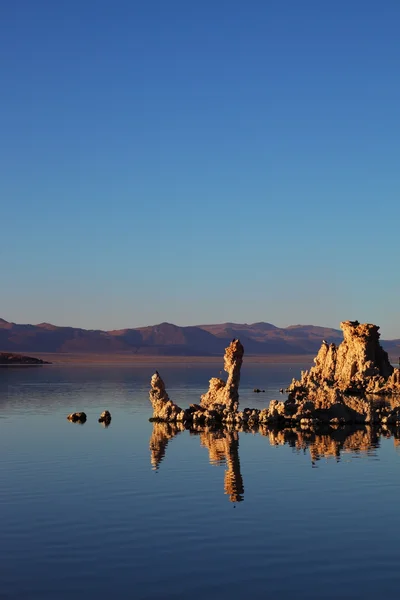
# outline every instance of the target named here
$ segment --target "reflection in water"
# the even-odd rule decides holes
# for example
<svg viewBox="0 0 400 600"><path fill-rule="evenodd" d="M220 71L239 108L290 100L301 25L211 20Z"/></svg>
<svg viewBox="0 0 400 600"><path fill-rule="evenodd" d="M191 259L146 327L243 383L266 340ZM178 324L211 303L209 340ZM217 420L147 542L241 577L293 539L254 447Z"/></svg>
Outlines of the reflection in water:
<svg viewBox="0 0 400 600"><path fill-rule="evenodd" d="M227 469L225 473L225 493L228 494L232 502L239 502L243 500L243 482L240 470L240 465L238 449L239 447L238 431L225 429L211 430L210 428L194 429L190 430L193 435L199 435L201 445L208 449L210 463L216 465L226 465ZM154 470L158 469L160 464L164 457L169 440L179 433L185 430L184 424L178 423L163 423L154 422L152 434L150 440L151 463Z"/></svg>
<svg viewBox="0 0 400 600"><path fill-rule="evenodd" d="M243 481L240 469L239 450L239 433L235 430L221 429L217 431L213 431L209 429L200 432L200 444L209 450L209 460L211 464L218 465L225 464L227 468L225 472L224 486L225 492L230 498L230 502L238 502L242 501L244 492Z"/></svg>
<svg viewBox="0 0 400 600"><path fill-rule="evenodd" d="M368 426L363 427L355 427L331 428L327 431L317 433L311 430L305 430L285 429L278 431L259 431L263 435L268 435L269 439L271 445L282 445L287 444L297 451L305 451L309 450L312 464L315 466L316 462L324 458L335 458L338 463L341 457L341 453L349 453L356 454L360 453L369 454L374 453L379 446L379 437L385 433L381 430L374 429Z"/></svg>
<svg viewBox="0 0 400 600"><path fill-rule="evenodd" d="M388 438L393 436L395 448L400 446L400 429L384 427L374 428L369 426L349 427L329 427L317 432L310 429L303 430L290 428L273 430L263 426L256 427L252 429L232 426L233 427L215 428L205 427L189 428L190 434L200 437L200 445L208 449L210 464L215 465L226 466L224 489L231 502L239 502L244 500L244 486L240 468L239 451L239 432L248 433L258 433L262 436L267 437L271 446L288 445L296 452L310 452L311 463L313 467L317 466L318 461L324 458L333 458L339 463L342 453L374 455L379 447L381 437ZM164 457L169 440L187 428L182 423L160 423L154 422L150 441L151 463L154 469L158 469L160 464Z"/></svg>
<svg viewBox="0 0 400 600"><path fill-rule="evenodd" d="M150 440L151 463L154 470L158 470L160 464L164 457L169 440L185 429L182 423L174 423L154 422L152 434Z"/></svg>

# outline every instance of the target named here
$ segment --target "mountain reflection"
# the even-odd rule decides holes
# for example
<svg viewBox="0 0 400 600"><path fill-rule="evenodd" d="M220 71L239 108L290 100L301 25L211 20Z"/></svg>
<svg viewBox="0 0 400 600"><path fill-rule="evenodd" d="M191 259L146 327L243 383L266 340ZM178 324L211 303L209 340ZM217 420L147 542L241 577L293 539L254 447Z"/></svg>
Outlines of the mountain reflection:
<svg viewBox="0 0 400 600"><path fill-rule="evenodd" d="M225 466L224 490L231 502L241 502L244 498L244 486L241 472L239 454L239 433L257 433L268 439L271 446L289 445L296 453L310 453L311 466L316 467L319 460L332 458L339 462L343 454L362 455L374 455L379 447L381 438L389 438L393 436L395 447L400 447L400 429L383 427L375 428L369 426L349 427L328 427L324 430L318 431L289 428L283 429L269 429L263 426L258 426L252 429L232 426L220 428L204 427L188 427L190 435L199 436L201 446L208 450L210 465ZM167 446L169 441L187 428L182 423L162 423L154 422L150 442L151 464L156 471L165 456Z"/></svg>

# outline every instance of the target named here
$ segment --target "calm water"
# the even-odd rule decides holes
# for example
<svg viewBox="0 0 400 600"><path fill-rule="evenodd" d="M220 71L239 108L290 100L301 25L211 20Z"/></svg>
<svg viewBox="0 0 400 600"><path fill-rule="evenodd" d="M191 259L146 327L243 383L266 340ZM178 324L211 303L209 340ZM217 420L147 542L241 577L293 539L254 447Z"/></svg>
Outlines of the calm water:
<svg viewBox="0 0 400 600"><path fill-rule="evenodd" d="M298 433L190 432L148 422L151 412L148 396L149 378L157 366L167 385L171 397L184 406L198 400L199 394L206 391L208 379L219 374L217 365L153 366L132 367L49 367L0 370L0 511L2 526L0 542L0 598L34 600L156 598L187 599L220 598L335 598L364 599L397 595L400 578L399 512L400 478L400 447L395 439L367 430L335 432L333 436L308 436ZM242 372L241 407L266 405L305 365L245 365ZM84 425L69 423L66 414L83 409L89 417ZM102 410L110 409L113 423L106 429L96 421ZM254 386L266 390L265 394L252 394Z"/></svg>

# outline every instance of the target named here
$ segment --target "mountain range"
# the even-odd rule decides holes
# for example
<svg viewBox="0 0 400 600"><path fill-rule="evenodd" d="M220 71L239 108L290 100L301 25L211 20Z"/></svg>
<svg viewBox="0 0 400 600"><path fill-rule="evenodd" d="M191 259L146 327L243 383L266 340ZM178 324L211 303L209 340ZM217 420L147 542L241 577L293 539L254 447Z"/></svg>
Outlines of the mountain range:
<svg viewBox="0 0 400 600"><path fill-rule="evenodd" d="M9 352L107 354L131 353L145 355L186 356L207 356L220 355L233 338L239 338L243 344L247 355L288 355L315 354L324 338L328 342L340 343L342 339L342 331L335 329L310 325L293 325L282 329L266 322L248 324L226 323L183 327L168 323L144 327L107 331L57 326L47 323L41 323L37 325L17 324L0 319L0 350ZM391 355L400 355L400 340L381 341L383 346Z"/></svg>

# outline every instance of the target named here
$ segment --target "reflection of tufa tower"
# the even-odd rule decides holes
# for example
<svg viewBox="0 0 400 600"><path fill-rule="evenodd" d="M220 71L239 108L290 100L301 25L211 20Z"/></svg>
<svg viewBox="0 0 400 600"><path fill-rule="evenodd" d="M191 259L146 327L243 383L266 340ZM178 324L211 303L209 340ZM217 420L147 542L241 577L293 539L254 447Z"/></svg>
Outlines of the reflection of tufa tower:
<svg viewBox="0 0 400 600"><path fill-rule="evenodd" d="M151 463L154 470L158 469L160 464L164 457L169 440L179 433L184 430L184 426L180 423L153 422L153 429L149 444L151 455Z"/></svg>
<svg viewBox="0 0 400 600"><path fill-rule="evenodd" d="M216 465L221 465L226 464L225 478L224 483L225 492L230 498L230 502L239 502L243 501L244 488L240 468L238 432L224 429L213 431L207 428L198 432L194 430L190 432L196 435L199 433L201 445L205 447L209 450L209 459L211 464ZM149 444L151 456L151 463L154 470L158 470L159 466L165 455L166 449L169 441L179 433L185 430L184 424L179 423L153 422L153 429Z"/></svg>
<svg viewBox="0 0 400 600"><path fill-rule="evenodd" d="M303 451L309 450L312 464L315 465L319 460L323 459L332 458L339 461L342 453L361 454L368 454L370 451L379 446L379 432L368 426L356 428L349 427L336 429L331 428L330 433L324 434L318 434L313 431L306 431L291 429L290 428L275 432L271 431L268 434L271 445L281 445L288 444L297 451Z"/></svg>
<svg viewBox="0 0 400 600"><path fill-rule="evenodd" d="M225 492L230 498L230 502L239 502L243 501L244 488L243 481L240 469L238 432L225 430L213 431L207 429L200 434L201 445L205 447L209 450L209 457L210 463L220 465L225 461L227 468L225 472L224 486Z"/></svg>

